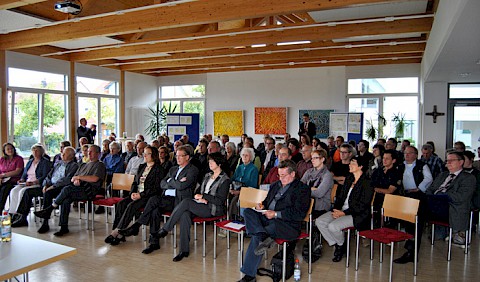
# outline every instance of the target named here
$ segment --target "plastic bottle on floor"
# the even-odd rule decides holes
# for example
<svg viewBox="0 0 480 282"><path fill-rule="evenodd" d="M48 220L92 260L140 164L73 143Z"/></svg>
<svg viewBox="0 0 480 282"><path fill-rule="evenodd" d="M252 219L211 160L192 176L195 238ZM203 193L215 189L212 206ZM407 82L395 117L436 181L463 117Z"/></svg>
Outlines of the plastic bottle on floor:
<svg viewBox="0 0 480 282"><path fill-rule="evenodd" d="M294 271L294 280L296 281L300 281L301 277L301 271L299 263L299 259L297 259L295 260Z"/></svg>

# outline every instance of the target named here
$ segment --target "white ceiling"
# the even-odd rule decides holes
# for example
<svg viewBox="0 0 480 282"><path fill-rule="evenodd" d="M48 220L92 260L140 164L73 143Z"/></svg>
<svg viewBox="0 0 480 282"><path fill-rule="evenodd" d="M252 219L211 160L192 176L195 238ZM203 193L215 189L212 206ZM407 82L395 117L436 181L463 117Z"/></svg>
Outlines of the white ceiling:
<svg viewBox="0 0 480 282"><path fill-rule="evenodd" d="M480 82L480 1L476 0L469 0L454 26L446 42L437 59L433 65L432 70L427 78L424 79L428 82L435 81L460 82ZM465 77L461 74L470 74Z"/></svg>

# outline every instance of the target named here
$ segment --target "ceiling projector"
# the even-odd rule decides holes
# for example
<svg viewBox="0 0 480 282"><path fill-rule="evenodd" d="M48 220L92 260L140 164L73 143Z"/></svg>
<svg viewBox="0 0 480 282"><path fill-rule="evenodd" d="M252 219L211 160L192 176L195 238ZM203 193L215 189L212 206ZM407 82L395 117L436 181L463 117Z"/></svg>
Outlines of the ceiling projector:
<svg viewBox="0 0 480 282"><path fill-rule="evenodd" d="M62 2L58 2L54 5L54 9L57 11L70 14L77 14L81 12L81 6L71 1L60 1Z"/></svg>

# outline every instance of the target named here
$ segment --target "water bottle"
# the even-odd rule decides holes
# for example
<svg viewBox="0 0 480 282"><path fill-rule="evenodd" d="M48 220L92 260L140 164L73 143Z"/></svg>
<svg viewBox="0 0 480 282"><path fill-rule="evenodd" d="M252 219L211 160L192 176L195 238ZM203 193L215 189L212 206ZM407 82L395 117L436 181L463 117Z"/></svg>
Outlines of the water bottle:
<svg viewBox="0 0 480 282"><path fill-rule="evenodd" d="M295 260L294 271L294 280L296 281L300 281L301 277L301 271L299 263L299 260L297 259Z"/></svg>
<svg viewBox="0 0 480 282"><path fill-rule="evenodd" d="M11 218L9 214L8 215L8 211L4 210L2 215L0 224L1 228L1 241L4 242L10 242L11 240Z"/></svg>

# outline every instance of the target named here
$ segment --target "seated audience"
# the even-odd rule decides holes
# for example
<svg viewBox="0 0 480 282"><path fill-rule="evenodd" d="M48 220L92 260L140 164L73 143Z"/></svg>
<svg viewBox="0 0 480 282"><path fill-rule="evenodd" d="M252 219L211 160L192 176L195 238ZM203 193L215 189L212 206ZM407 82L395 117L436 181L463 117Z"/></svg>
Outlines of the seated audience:
<svg viewBox="0 0 480 282"><path fill-rule="evenodd" d="M331 169L335 183L342 184L347 176L349 175L349 165L350 161L356 154L356 153L353 147L349 144L343 143L345 144L340 145L339 148L341 159L339 162L333 162Z"/></svg>
<svg viewBox="0 0 480 282"><path fill-rule="evenodd" d="M370 160L367 173L367 177L370 179L372 176L374 171L378 169L383 169L383 155L385 150L384 146L379 144L375 144L373 147L373 158L374 159Z"/></svg>
<svg viewBox="0 0 480 282"><path fill-rule="evenodd" d="M458 152L465 152L466 148L466 147L465 143L461 141L458 141L454 143L454 150Z"/></svg>
<svg viewBox="0 0 480 282"><path fill-rule="evenodd" d="M445 167L443 162L441 158L435 155L434 154L434 148L429 144L424 144L422 147L422 155L421 160L427 164L430 170L433 177L434 178L435 178L441 173L445 171Z"/></svg>
<svg viewBox="0 0 480 282"><path fill-rule="evenodd" d="M109 243L112 245L118 245L121 241L125 241L124 236L119 234L118 230L127 228L135 215L138 214L139 209L144 208L150 197L161 194L160 184L166 173L160 165L158 149L152 146L147 146L144 150L144 154L145 163L141 164L139 168L130 192L128 197L125 198L115 205L115 219L113 223L111 234L105 239L105 243Z"/></svg>
<svg viewBox="0 0 480 282"><path fill-rule="evenodd" d="M160 186L163 192L159 195L155 195L149 198L143 212L136 222L132 224L129 228L119 230L119 234L126 236L138 235L141 225L149 225L150 233L149 246L141 253L148 254L160 248L158 233L160 229L160 224L163 220L162 214L173 210L175 206L185 199L191 199L197 182L198 170L190 161L193 155L193 148L188 145L182 145L177 148L176 159L177 157L177 165L173 166L162 180Z"/></svg>
<svg viewBox="0 0 480 282"><path fill-rule="evenodd" d="M370 143L368 141L364 140L360 140L358 143L357 148L358 154L363 167L368 167L370 163L371 160L374 159L374 155L368 151Z"/></svg>
<svg viewBox="0 0 480 282"><path fill-rule="evenodd" d="M13 215L12 220L14 223L18 221L17 227L18 226L28 225L28 222L26 222L26 218L23 218L22 215L17 213L17 210L20 205L23 196L26 190L35 188L40 187L43 181L51 169L52 164L49 160L43 157L44 153L45 153L44 148L41 144L36 144L31 147L33 158L30 159L26 165L22 176L18 183L10 192L10 202L9 213Z"/></svg>
<svg viewBox="0 0 480 282"><path fill-rule="evenodd" d="M126 151L121 154L121 156L124 162L124 167L126 168L130 159L137 155L137 153L135 149L134 142L131 140L130 140L126 142L125 147L126 147Z"/></svg>
<svg viewBox="0 0 480 282"><path fill-rule="evenodd" d="M288 147L291 151L291 160L292 160L297 164L303 159L300 149L301 149L300 144L298 140L294 138L290 138L288 141L287 145Z"/></svg>
<svg viewBox="0 0 480 282"><path fill-rule="evenodd" d="M107 174L106 183L107 184L111 183L112 177L113 177L113 173L124 173L124 165L122 157L120 153L121 149L120 143L119 143L115 141L109 144L110 153L106 156L103 162L104 162Z"/></svg>
<svg viewBox="0 0 480 282"><path fill-rule="evenodd" d="M136 149L136 156L132 157L128 163L125 172L126 174L135 175L136 175L141 164L145 162L143 154L144 154L144 150L147 146L146 142L141 141L137 144Z"/></svg>
<svg viewBox="0 0 480 282"><path fill-rule="evenodd" d="M304 134L300 135L300 144L301 148L302 148L307 145L311 145L311 142L310 137Z"/></svg>
<svg viewBox="0 0 480 282"><path fill-rule="evenodd" d="M2 150L3 155L0 159L0 211L4 211L5 204L12 188L20 179L22 175L24 166L24 162L22 157L18 155L16 149L14 145L10 143L4 143Z"/></svg>
<svg viewBox="0 0 480 282"><path fill-rule="evenodd" d="M53 159L53 166L54 166L62 161L61 154L63 153L63 149L66 147L71 146L71 145L70 141L63 141L61 142L60 143L60 153L56 154Z"/></svg>
<svg viewBox="0 0 480 282"><path fill-rule="evenodd" d="M83 137L79 139L79 146L76 150L76 158L77 162L81 162L85 155L82 149L84 145L89 145L88 139L85 137Z"/></svg>
<svg viewBox="0 0 480 282"><path fill-rule="evenodd" d="M272 184L277 181L279 180L278 173L278 166L274 166L276 167L271 168L268 175L266 177L263 181L263 184ZM290 148L284 147L282 147L278 152L277 159L278 163L288 159L291 159L291 152Z"/></svg>
<svg viewBox="0 0 480 282"><path fill-rule="evenodd" d="M476 179L476 186L473 198L472 199L472 207L476 209L480 209L480 172L477 168L473 167L473 163L475 156L474 152L468 151L464 151L465 161L463 167L464 171L465 171L473 175ZM473 221L476 222L476 220Z"/></svg>
<svg viewBox="0 0 480 282"><path fill-rule="evenodd" d="M90 144L86 144L82 145L81 149L81 153L82 157L80 161L77 162L79 163L88 163L89 161L88 153L88 149L90 146Z"/></svg>
<svg viewBox="0 0 480 282"><path fill-rule="evenodd" d="M106 175L106 171L104 163L99 160L100 154L101 154L100 147L96 145L91 145L88 151L89 159L90 159L89 163L81 164L75 175L71 179L71 184L64 187L51 205L42 210L34 213L36 216L45 219L49 219L52 211L56 208L60 206L60 221L59 219L60 230L53 234L56 236L62 236L69 233L68 224L71 203L77 201L92 200L95 196L102 186Z"/></svg>
<svg viewBox="0 0 480 282"><path fill-rule="evenodd" d="M297 163L297 176L300 180L302 178L305 172L309 169L313 167L311 156L312 152L312 146L310 145L304 145L301 150L301 152L303 159Z"/></svg>
<svg viewBox="0 0 480 282"><path fill-rule="evenodd" d="M316 219L315 223L324 238L330 246L335 246L334 256L332 262L340 262L346 252L346 244L344 244L345 237L343 229L349 227L354 226L357 231L365 230L370 228L371 211L370 207L373 194L373 190L365 174L366 168L360 165L358 157L354 157L350 162L349 166L351 174L346 178L344 184L338 187L333 210L322 215Z"/></svg>
<svg viewBox="0 0 480 282"><path fill-rule="evenodd" d="M172 260L175 262L180 261L184 258L189 256L190 228L192 224L192 218L196 216L204 218L220 216L224 215L226 211L226 201L231 182L226 173L221 170L221 164L226 161L224 157L220 152L208 154L208 162L211 172L206 174L201 184L199 193L195 194L194 199L185 199L177 206L176 206L167 222L159 232L158 237L163 238L170 232L179 221L180 223L180 253Z"/></svg>
<svg viewBox="0 0 480 282"><path fill-rule="evenodd" d="M241 270L245 275L240 281L255 281L258 267L266 250L272 245L275 239L280 238L290 241L288 249L291 253L295 248L295 241L301 231L301 225L308 211L310 202L310 196L311 192L309 188L295 177L296 166L294 162L290 160L280 162L278 172L280 176L280 181L274 183L271 187L264 201L257 204L256 208L267 210L262 213L249 209L245 209L245 218L246 232L251 238Z"/></svg>
<svg viewBox="0 0 480 282"><path fill-rule="evenodd" d="M331 153L332 163L338 162L342 160L341 157L340 149L341 145L345 143L344 137L342 136L337 136L335 140L335 144L336 148L332 155Z"/></svg>
<svg viewBox="0 0 480 282"><path fill-rule="evenodd" d="M106 157L110 154L110 148L109 146L112 141L108 139L104 139L102 143L102 149L100 157L100 161L102 161L103 162Z"/></svg>
<svg viewBox="0 0 480 282"><path fill-rule="evenodd" d="M238 163L239 156L238 156L235 144L232 142L228 142L225 147L226 155L226 165L228 165L229 169L229 177L231 177L235 171Z"/></svg>
<svg viewBox="0 0 480 282"><path fill-rule="evenodd" d="M275 141L272 137L268 136L264 138L264 149L261 153L260 159L262 164L263 170L262 174L265 178L267 176L271 168L275 166L276 155L275 154Z"/></svg>
<svg viewBox="0 0 480 282"><path fill-rule="evenodd" d="M170 156L169 149L165 146L163 146L159 148L159 156L160 164L166 173L167 172L168 172L172 166L172 162L170 160Z"/></svg>

